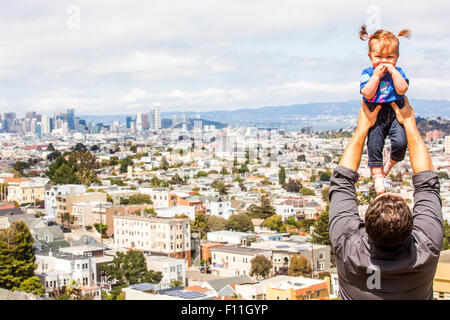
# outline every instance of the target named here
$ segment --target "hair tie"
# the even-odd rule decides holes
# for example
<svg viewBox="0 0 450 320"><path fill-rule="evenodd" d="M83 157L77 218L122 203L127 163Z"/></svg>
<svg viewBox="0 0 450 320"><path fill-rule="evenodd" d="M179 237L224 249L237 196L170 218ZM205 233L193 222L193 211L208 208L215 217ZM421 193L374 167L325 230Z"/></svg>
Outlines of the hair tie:
<svg viewBox="0 0 450 320"><path fill-rule="evenodd" d="M372 34L368 34L368 38L371 39L372 38Z"/></svg>

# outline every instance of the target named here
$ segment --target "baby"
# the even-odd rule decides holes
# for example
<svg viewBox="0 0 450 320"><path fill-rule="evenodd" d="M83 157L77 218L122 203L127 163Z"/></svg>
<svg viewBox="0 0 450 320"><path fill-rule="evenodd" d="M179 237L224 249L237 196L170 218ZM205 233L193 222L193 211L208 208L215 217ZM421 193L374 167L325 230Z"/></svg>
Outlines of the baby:
<svg viewBox="0 0 450 320"><path fill-rule="evenodd" d="M360 29L360 36L361 40L368 40L369 50L368 55L373 67L365 68L361 74L360 91L367 106L372 112L378 104L383 106L378 114L376 124L369 130L367 143L369 160L369 166L375 182L375 187L377 194L385 192L384 179L396 163L404 159L407 147L406 133L402 125L398 123L394 112L391 106L391 102L395 101L401 109L404 105L404 95L408 89L409 81L402 69L396 66L397 60L399 56L399 41L398 37L403 36L409 38L410 33L409 30L403 30L396 36L389 31L379 30L372 35L367 32L365 24ZM391 145L390 158L384 165L383 161L383 149L387 135L390 139Z"/></svg>

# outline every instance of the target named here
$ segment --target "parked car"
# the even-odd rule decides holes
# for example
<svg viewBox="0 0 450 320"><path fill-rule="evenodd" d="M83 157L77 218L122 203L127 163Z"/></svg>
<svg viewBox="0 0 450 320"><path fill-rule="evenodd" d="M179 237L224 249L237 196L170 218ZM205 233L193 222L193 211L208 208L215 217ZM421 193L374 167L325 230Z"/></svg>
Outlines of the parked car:
<svg viewBox="0 0 450 320"><path fill-rule="evenodd" d="M205 266L207 267L203 266L202 265L199 269L199 270L201 273L205 273L205 269L206 269L206 273L209 274L211 273L210 265Z"/></svg>
<svg viewBox="0 0 450 320"><path fill-rule="evenodd" d="M71 229L63 226L61 226L61 231L62 229L63 233L70 233L71 231Z"/></svg>

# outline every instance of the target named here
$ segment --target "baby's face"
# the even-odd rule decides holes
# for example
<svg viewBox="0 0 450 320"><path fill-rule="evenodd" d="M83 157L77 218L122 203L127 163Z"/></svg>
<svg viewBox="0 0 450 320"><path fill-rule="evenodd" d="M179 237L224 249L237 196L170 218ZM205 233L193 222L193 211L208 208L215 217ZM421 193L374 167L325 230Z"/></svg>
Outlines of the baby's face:
<svg viewBox="0 0 450 320"><path fill-rule="evenodd" d="M398 56L396 52L390 48L386 47L383 48L379 43L374 43L372 47L372 49L369 53L369 57L371 61L374 68L375 68L381 64L391 64L395 67L398 57Z"/></svg>

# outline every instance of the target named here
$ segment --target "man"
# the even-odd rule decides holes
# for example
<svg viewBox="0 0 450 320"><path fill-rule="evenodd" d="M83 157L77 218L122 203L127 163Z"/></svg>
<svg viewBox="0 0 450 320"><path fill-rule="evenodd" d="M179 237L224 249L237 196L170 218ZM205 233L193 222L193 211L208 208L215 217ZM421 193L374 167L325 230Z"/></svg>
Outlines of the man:
<svg viewBox="0 0 450 320"><path fill-rule="evenodd" d="M414 198L414 207L412 213L402 197L395 194L383 194L374 199L368 207L364 222L359 216L355 184L359 177L358 171L365 140L370 127L374 125L381 105L371 113L363 101L356 130L331 178L329 195L330 199L330 228L329 233L336 259L341 299L433 299L433 280L439 257L443 238L442 207L439 191L440 186L437 175L434 171L428 151L417 129L413 110L405 96L405 106L401 109L393 102L392 107L398 121L405 128L409 149L410 160L413 172Z"/></svg>

